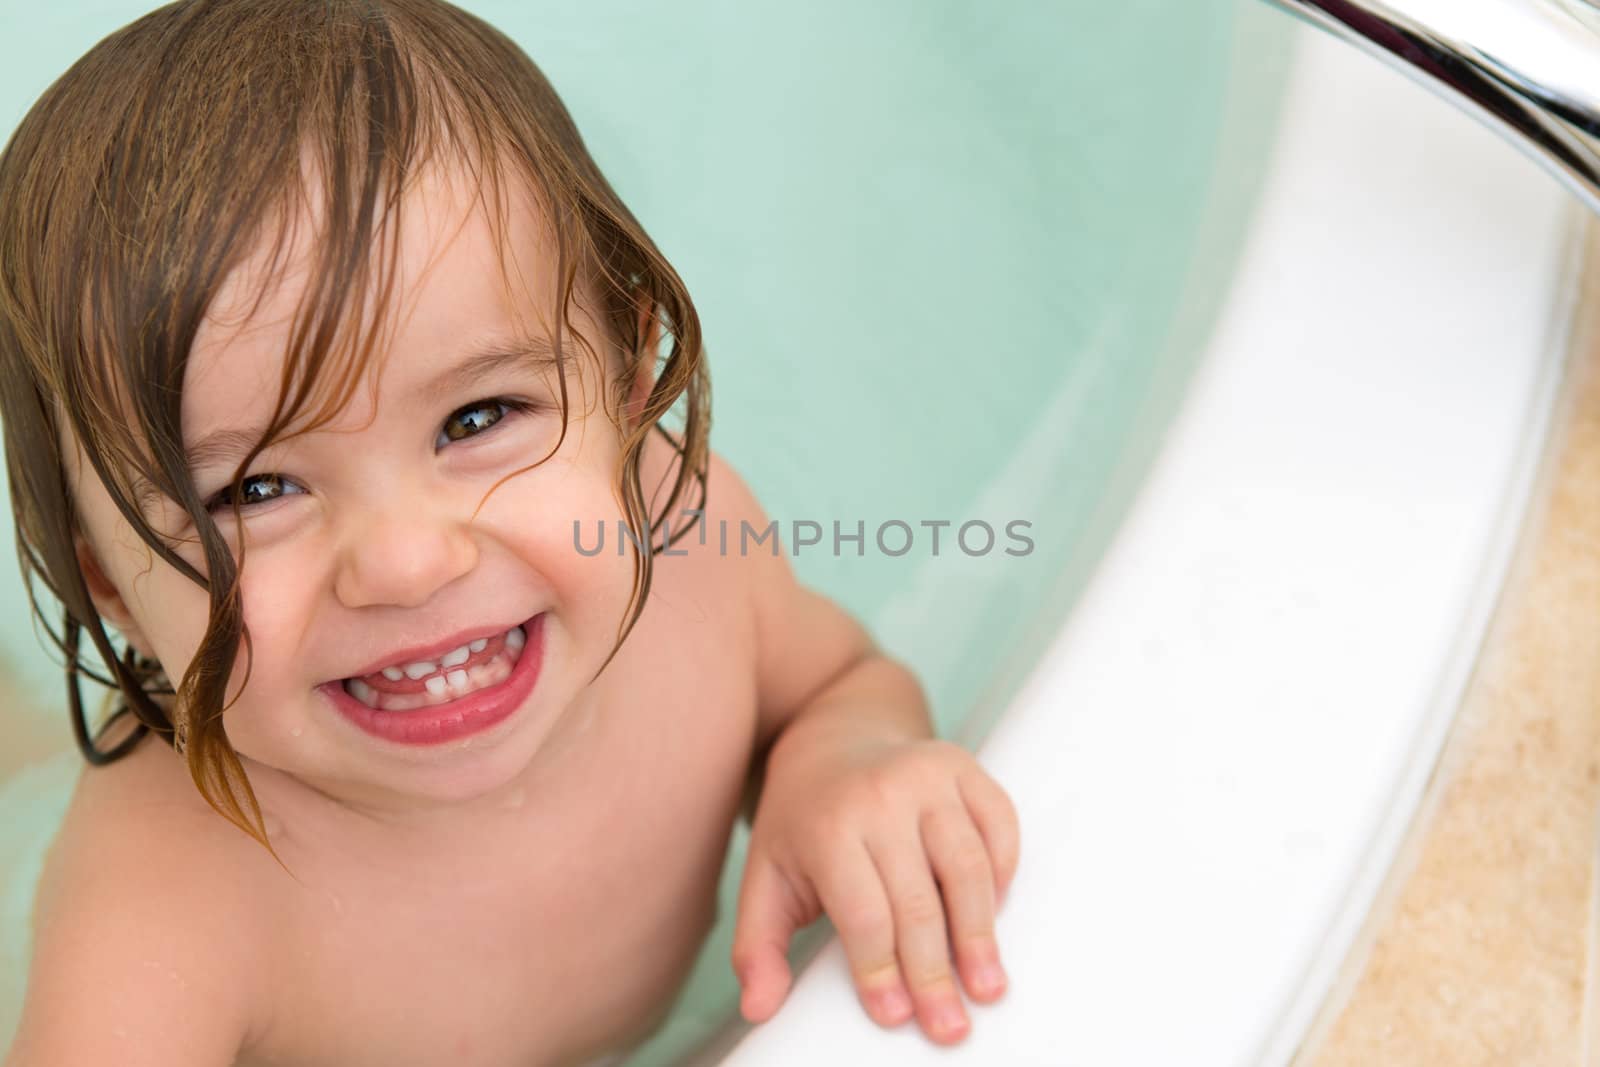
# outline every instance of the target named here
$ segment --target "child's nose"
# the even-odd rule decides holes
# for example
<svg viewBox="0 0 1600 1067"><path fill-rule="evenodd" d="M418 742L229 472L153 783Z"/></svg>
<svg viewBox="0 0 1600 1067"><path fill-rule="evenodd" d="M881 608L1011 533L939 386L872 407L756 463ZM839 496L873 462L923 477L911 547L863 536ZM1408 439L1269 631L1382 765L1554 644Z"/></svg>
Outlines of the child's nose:
<svg viewBox="0 0 1600 1067"><path fill-rule="evenodd" d="M425 509L392 509L368 514L347 528L341 546L335 581L335 595L347 608L380 605L415 607L425 604L436 591L475 567L479 550L466 525L454 516L434 515Z"/></svg>

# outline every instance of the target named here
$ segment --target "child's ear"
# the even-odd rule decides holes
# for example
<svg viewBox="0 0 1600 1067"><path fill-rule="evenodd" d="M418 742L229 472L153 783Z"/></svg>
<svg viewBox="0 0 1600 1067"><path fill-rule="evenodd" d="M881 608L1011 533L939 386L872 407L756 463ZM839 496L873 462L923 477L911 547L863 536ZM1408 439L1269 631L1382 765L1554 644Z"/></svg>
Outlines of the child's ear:
<svg viewBox="0 0 1600 1067"><path fill-rule="evenodd" d="M624 407L624 417L627 425L633 426L641 416L649 394L655 383L655 370L661 334L661 324L655 313L655 304L646 297L641 297L639 303L639 316L638 333L643 339L639 362L629 386Z"/></svg>
<svg viewBox="0 0 1600 1067"><path fill-rule="evenodd" d="M105 621L115 627L132 647L147 658L154 658L153 653L141 630L129 611L120 593L105 574L93 549L82 535L74 535L74 544L78 565L96 610Z"/></svg>
<svg viewBox="0 0 1600 1067"><path fill-rule="evenodd" d="M642 360L633 377L624 406L624 415L625 425L632 427L641 419L650 391L654 384L654 371L647 358Z"/></svg>

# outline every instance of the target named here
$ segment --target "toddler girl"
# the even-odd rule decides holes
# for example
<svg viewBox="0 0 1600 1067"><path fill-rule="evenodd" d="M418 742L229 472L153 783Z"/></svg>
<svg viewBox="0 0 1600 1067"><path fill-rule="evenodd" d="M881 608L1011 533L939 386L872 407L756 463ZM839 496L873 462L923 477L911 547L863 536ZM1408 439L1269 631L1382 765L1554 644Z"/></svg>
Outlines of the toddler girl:
<svg viewBox="0 0 1600 1067"><path fill-rule="evenodd" d="M708 447L708 381L698 317L682 282L600 174L556 94L522 51L489 25L439 0L181 0L142 18L95 46L38 100L0 157L0 414L24 570L60 602L74 727L88 761L40 884L29 989L11 1066L575 1064L629 1047L662 1021L716 912L716 881L736 817L753 820L731 960L751 1022L771 1017L787 993L790 937L825 912L839 930L865 1011L884 1026L916 1020L935 1042L958 1042L969 1026L961 1000L1002 994L993 912L1017 862L1017 819L1004 793L962 748L933 738L919 685L832 602L798 585L780 552L724 553L705 528L768 525L746 486ZM101 678L118 692L117 713L91 728L75 674ZM581 551L577 532L622 521L635 535L623 553Z"/></svg>

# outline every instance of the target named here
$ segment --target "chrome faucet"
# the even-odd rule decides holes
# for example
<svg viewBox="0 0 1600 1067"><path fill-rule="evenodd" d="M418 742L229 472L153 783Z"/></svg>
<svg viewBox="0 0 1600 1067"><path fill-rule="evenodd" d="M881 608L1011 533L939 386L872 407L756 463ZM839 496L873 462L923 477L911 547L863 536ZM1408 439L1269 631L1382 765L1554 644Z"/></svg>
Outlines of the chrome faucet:
<svg viewBox="0 0 1600 1067"><path fill-rule="evenodd" d="M1487 123L1564 181L1591 209L1600 214L1600 7L1588 0L1267 0L1395 66Z"/></svg>

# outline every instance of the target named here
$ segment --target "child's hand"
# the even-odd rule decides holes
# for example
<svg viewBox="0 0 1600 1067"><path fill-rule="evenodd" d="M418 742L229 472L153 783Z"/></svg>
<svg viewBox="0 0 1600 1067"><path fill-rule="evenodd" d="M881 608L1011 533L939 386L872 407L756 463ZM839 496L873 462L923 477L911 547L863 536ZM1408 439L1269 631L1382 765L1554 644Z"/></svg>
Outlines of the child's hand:
<svg viewBox="0 0 1600 1067"><path fill-rule="evenodd" d="M743 988L741 1011L751 1023L769 1019L785 998L791 979L785 954L793 934L825 910L841 937L864 1008L880 1025L898 1026L915 1013L923 1030L938 1043L954 1043L964 1038L969 1025L951 969L951 945L967 994L981 1002L995 1001L1006 988L994 934L994 910L1015 872L1019 845L1016 812L1008 796L961 746L939 740L810 742L785 748L782 737L772 753L754 822L739 904L731 962Z"/></svg>

